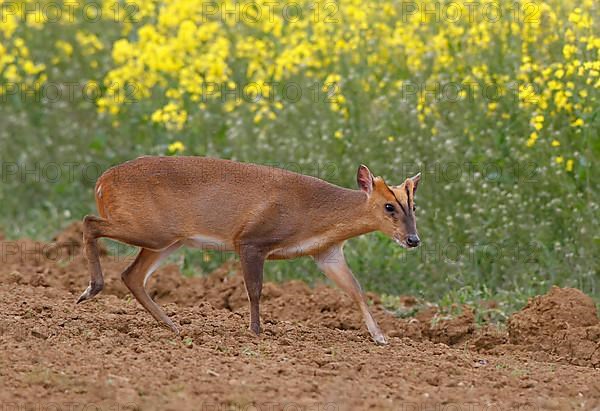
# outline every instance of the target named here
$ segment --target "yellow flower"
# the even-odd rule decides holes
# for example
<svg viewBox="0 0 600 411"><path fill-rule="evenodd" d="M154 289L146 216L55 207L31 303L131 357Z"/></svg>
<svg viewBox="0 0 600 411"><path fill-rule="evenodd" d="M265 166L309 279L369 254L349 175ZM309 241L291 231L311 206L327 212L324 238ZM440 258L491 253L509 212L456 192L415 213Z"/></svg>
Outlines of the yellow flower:
<svg viewBox="0 0 600 411"><path fill-rule="evenodd" d="M235 101L231 100L226 102L225 102L223 106L224 111L228 113L232 112L235 108L236 106Z"/></svg>
<svg viewBox="0 0 600 411"><path fill-rule="evenodd" d="M334 134L334 137L338 139L339 139L343 138L343 134L342 130L336 130Z"/></svg>
<svg viewBox="0 0 600 411"><path fill-rule="evenodd" d="M36 65L32 62L28 60L23 64L23 70L29 75L34 75L44 70L46 66L42 64Z"/></svg>
<svg viewBox="0 0 600 411"><path fill-rule="evenodd" d="M165 94L166 97L176 99L181 97L181 93L180 90L171 88L166 91Z"/></svg>
<svg viewBox="0 0 600 411"><path fill-rule="evenodd" d="M186 149L185 148L184 144L180 141L176 141L170 144L169 143L168 149L169 153L173 153L182 152Z"/></svg>
<svg viewBox="0 0 600 411"><path fill-rule="evenodd" d="M563 54L566 60L570 60L573 55L577 52L577 47L571 44L566 44L563 48Z"/></svg>
<svg viewBox="0 0 600 411"><path fill-rule="evenodd" d="M572 128L573 127L580 127L584 125L584 120L580 118L579 118L570 124Z"/></svg>
<svg viewBox="0 0 600 411"><path fill-rule="evenodd" d="M538 135L535 131L531 133L529 138L526 144L528 146L526 147L531 147L535 144L537 139L538 139Z"/></svg>
<svg viewBox="0 0 600 411"><path fill-rule="evenodd" d="M162 110L160 109L152 113L151 118L152 122L156 122L157 123L161 122L162 116Z"/></svg>
<svg viewBox="0 0 600 411"><path fill-rule="evenodd" d="M5 69L4 76L10 82L18 82L22 79L18 72L17 67L13 64L11 64Z"/></svg>
<svg viewBox="0 0 600 411"><path fill-rule="evenodd" d="M560 146L560 142L558 140L554 139L551 143L551 146L554 147L558 147Z"/></svg>
<svg viewBox="0 0 600 411"><path fill-rule="evenodd" d="M569 21L573 22L574 23L578 23L581 19L581 14L580 16L581 10L580 8L575 8L573 12L569 15Z"/></svg>
<svg viewBox="0 0 600 411"><path fill-rule="evenodd" d="M564 161L564 157L562 156L559 156L555 157L555 162L558 164L562 164Z"/></svg>
<svg viewBox="0 0 600 411"><path fill-rule="evenodd" d="M69 43L61 40L57 40L55 43L55 47L63 52L66 56L70 57L73 53L73 46Z"/></svg>
<svg viewBox="0 0 600 411"><path fill-rule="evenodd" d="M568 159L570 160L567 160L565 168L567 172L571 172L573 170L574 162L572 159Z"/></svg>
<svg viewBox="0 0 600 411"><path fill-rule="evenodd" d="M76 32L75 38L80 45L84 55L90 55L95 53L99 50L103 50L104 46L100 39L94 34L85 32L80 30Z"/></svg>

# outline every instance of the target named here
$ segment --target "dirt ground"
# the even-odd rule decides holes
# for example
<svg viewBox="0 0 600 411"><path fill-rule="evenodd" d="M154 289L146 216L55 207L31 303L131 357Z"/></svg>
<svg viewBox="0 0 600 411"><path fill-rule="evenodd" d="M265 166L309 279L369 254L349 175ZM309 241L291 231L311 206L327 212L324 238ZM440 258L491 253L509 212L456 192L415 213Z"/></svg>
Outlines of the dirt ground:
<svg viewBox="0 0 600 411"><path fill-rule="evenodd" d="M358 409L418 411L537 410L600 409L600 324L593 300L576 289L552 288L547 295L533 298L526 307L511 317L505 329L475 326L473 313L466 308L460 316L450 320L437 317L432 309L422 311L411 319L397 319L382 307L376 295L371 295L374 314L390 340L388 346L376 346L371 340L353 303L339 290L323 285L312 289L300 282L265 284L261 310L264 332L259 338L247 331L248 309L243 284L235 263L226 264L208 277L184 278L175 264L159 268L148 285L152 296L181 327L182 335L178 337L156 323L128 293L119 275L131 259L103 255L106 289L92 301L77 306L73 303L89 282L84 259L81 254L79 225L72 225L51 244L0 239L0 410L278 410L332 410Z"/></svg>

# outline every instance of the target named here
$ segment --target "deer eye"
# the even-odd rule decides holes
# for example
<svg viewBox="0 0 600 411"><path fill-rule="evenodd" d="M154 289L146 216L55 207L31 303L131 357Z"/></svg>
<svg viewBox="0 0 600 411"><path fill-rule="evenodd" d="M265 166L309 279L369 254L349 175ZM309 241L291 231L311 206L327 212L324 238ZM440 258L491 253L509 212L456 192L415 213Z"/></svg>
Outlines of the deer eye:
<svg viewBox="0 0 600 411"><path fill-rule="evenodd" d="M417 211L416 210L416 206L413 206L413 212Z"/></svg>
<svg viewBox="0 0 600 411"><path fill-rule="evenodd" d="M386 203L385 206L385 210L391 213L391 212L395 212L396 211L395 207L391 204L390 203Z"/></svg>

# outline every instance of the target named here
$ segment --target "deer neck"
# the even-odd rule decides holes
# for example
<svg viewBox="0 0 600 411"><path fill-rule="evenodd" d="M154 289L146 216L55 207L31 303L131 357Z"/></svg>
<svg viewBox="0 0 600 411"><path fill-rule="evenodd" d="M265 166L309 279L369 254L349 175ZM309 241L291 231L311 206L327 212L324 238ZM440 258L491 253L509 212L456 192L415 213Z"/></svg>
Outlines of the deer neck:
<svg viewBox="0 0 600 411"><path fill-rule="evenodd" d="M376 222L371 217L371 211L367 196L364 192L357 190L341 189L330 201L326 201L324 205L330 212L319 216L319 226L336 240L341 241L362 235L377 230Z"/></svg>

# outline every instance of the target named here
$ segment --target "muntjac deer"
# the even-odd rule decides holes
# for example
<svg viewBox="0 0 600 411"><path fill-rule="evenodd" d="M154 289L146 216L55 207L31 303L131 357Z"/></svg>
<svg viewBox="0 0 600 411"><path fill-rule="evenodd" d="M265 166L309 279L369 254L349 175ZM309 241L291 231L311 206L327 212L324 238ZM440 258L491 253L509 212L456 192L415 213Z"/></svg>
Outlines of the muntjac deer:
<svg viewBox="0 0 600 411"><path fill-rule="evenodd" d="M264 260L311 256L325 274L354 299L360 308L368 329L376 343L385 344L386 339L370 312L362 290L346 263L342 249L347 239L378 230L388 235L397 243L406 248L417 247L420 241L416 229L414 197L421 175L406 179L400 186L388 186L381 177L374 177L366 166L360 165L357 175L359 190L343 188L319 179L271 167L203 157L142 157L109 169L98 179L95 189L95 198L100 217L86 215L83 230L84 244L91 280L78 302L90 299L103 289L103 280L97 244L97 238L106 237L142 248L135 260L121 275L123 281L140 304L158 321L164 323L178 334L178 328L146 292L145 285L151 274L166 257L184 245L238 252L250 305L250 329L257 335L260 331L259 307L263 278Z"/></svg>

